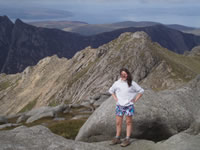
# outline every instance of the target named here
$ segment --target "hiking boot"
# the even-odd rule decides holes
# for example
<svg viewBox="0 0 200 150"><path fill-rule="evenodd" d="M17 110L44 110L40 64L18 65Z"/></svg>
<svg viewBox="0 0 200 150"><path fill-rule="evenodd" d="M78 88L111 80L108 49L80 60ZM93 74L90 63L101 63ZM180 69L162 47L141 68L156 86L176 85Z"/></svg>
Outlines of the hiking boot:
<svg viewBox="0 0 200 150"><path fill-rule="evenodd" d="M126 138L120 145L120 146L125 147L129 145L131 144L129 143L131 143L129 139Z"/></svg>
<svg viewBox="0 0 200 150"><path fill-rule="evenodd" d="M116 138L113 138L110 144L110 145L114 145L122 143L121 142L121 140L120 139L115 137Z"/></svg>

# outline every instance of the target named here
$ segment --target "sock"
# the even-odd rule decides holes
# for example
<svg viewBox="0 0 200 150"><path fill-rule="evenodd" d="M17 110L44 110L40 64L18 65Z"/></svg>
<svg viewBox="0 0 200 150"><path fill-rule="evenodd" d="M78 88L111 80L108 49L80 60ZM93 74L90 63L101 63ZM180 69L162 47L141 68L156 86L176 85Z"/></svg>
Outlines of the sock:
<svg viewBox="0 0 200 150"><path fill-rule="evenodd" d="M126 136L126 139L130 139L130 137L128 136Z"/></svg>
<svg viewBox="0 0 200 150"><path fill-rule="evenodd" d="M115 136L115 138L120 139L120 136Z"/></svg>

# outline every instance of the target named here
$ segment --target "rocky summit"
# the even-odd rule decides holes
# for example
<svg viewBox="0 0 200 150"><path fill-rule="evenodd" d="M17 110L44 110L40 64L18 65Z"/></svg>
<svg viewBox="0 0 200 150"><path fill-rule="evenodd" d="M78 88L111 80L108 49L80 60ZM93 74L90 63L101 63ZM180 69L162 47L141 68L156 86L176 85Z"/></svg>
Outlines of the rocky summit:
<svg viewBox="0 0 200 150"><path fill-rule="evenodd" d="M73 103L83 103L88 105L93 104L97 100L101 99L101 103L107 97L109 96L108 89L119 76L119 71L121 67L127 67L133 76L133 80L141 84L142 87L146 88L150 88L157 92L166 89L175 89L183 84L188 82L200 73L200 62L199 55L180 55L172 52L160 46L158 43L152 42L150 37L144 32L138 32L134 33L124 33L116 39L95 49L88 47L81 51L77 52L75 56L70 59L56 57L58 56L47 57L43 59L35 66L28 67L21 73L13 75L0 74L0 114L14 114L43 106L55 106L62 103L70 104Z"/></svg>

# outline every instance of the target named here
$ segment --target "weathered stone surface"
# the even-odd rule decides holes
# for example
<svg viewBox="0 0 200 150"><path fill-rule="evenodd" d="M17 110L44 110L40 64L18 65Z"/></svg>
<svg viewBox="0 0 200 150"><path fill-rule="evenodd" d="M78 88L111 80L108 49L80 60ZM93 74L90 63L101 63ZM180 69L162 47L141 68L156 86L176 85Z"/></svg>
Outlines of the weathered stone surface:
<svg viewBox="0 0 200 150"><path fill-rule="evenodd" d="M6 124L0 125L0 129L3 129L9 127L15 127L20 125L18 124L14 124L8 123Z"/></svg>
<svg viewBox="0 0 200 150"><path fill-rule="evenodd" d="M29 128L22 126L14 129L10 131L0 131L0 149L3 150L110 150L109 148L99 145L86 143L69 140L66 139L60 136L54 134L47 128L43 126L36 126Z"/></svg>
<svg viewBox="0 0 200 150"><path fill-rule="evenodd" d="M156 148L156 144L152 141L145 140L131 139L130 140L131 144L128 146L124 148L125 147L122 147L118 144L113 146L109 146L109 144L111 141L96 142L95 144L103 146L108 147L112 150L125 150L123 149L130 150L160 150ZM122 140L123 142L123 139Z"/></svg>
<svg viewBox="0 0 200 150"><path fill-rule="evenodd" d="M188 129L195 120L197 120L197 115L196 114L199 109L200 105L200 98L199 100L200 92L200 76L196 76L198 77L192 81L187 85L179 89L175 90L167 90L157 93L150 90L145 90L143 97L135 104L135 108L136 112L133 118L133 131L132 136L137 138L150 139L156 141L166 139L171 136L181 131ZM103 103L91 116L82 127L77 135L76 140L85 141L97 141L111 139L115 134L115 100L111 97ZM123 127L122 136L125 136L125 127Z"/></svg>
<svg viewBox="0 0 200 150"><path fill-rule="evenodd" d="M49 117L55 117L57 113L62 112L67 108L67 105L59 105L55 107L42 107L35 109L32 110L26 113L25 116L29 116L26 122L26 123L30 123L40 119L42 118Z"/></svg>
<svg viewBox="0 0 200 150"><path fill-rule="evenodd" d="M125 149L128 150L199 150L200 144L200 135L190 135L186 133L182 132L180 133L175 135L169 138L168 140L156 143L152 141L146 140L131 139L131 144L127 147ZM105 146L105 147L109 145L110 141L105 141L103 142L99 142L95 143L95 144L103 146ZM115 150L123 150L124 148L120 147L120 145L117 145L113 146L109 146L110 149Z"/></svg>
<svg viewBox="0 0 200 150"><path fill-rule="evenodd" d="M23 114L18 118L16 123L19 123L24 122L30 117L24 114Z"/></svg>
<svg viewBox="0 0 200 150"><path fill-rule="evenodd" d="M163 142L161 142L157 144L156 145L157 149L164 150L199 150L200 146L200 134L194 136L194 135L187 134L187 133L182 132L178 134L171 137L167 140Z"/></svg>
<svg viewBox="0 0 200 150"><path fill-rule="evenodd" d="M2 131L0 131L0 149L2 150L6 150L10 149L15 150L41 150L39 149L46 150L101 150L122 150L125 148L120 147L120 145L111 146L109 145L110 141L99 142L93 143L87 143L70 140L68 140L60 136L54 134L47 128L43 126L36 126L29 128L28 128L24 126L20 126L12 130ZM125 149L127 150L189 150L199 150L200 144L200 134L196 135L191 135L184 132L175 135L164 141L156 143L148 140L131 139L131 145L130 145Z"/></svg>
<svg viewBox="0 0 200 150"><path fill-rule="evenodd" d="M27 119L26 123L31 123L42 118L48 117L52 117L53 118L54 117L54 113L51 111L47 112L45 112L36 114Z"/></svg>

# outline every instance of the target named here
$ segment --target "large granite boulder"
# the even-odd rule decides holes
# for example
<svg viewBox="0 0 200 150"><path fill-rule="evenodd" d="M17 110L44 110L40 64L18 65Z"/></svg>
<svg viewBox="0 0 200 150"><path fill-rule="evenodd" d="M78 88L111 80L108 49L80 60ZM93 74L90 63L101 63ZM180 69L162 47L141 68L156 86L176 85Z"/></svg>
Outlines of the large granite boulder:
<svg viewBox="0 0 200 150"><path fill-rule="evenodd" d="M76 141L66 139L60 136L53 134L48 128L38 125L40 126L36 126L29 128L22 126L18 127L12 130L0 131L0 149L3 150L95 150L121 150L125 148L120 147L120 145L111 146L109 145L110 141L99 142L93 143L87 143ZM156 143L152 141L148 140L145 140L131 139L131 145L127 147L126 146L126 150L182 150L199 150L200 144L200 134L194 135L189 134L185 132L181 132L181 133L175 135L164 141Z"/></svg>
<svg viewBox="0 0 200 150"><path fill-rule="evenodd" d="M26 121L26 123L31 123L42 118L49 117L54 117L58 114L56 113L63 112L67 107L67 105L62 105L62 104L55 107L52 107L46 106L35 109L32 110L23 114L18 118L17 123L19 123L23 121Z"/></svg>
<svg viewBox="0 0 200 150"><path fill-rule="evenodd" d="M132 137L136 138L149 139L154 141L158 141L163 140L169 138L169 137L189 128L196 120L198 120L197 114L200 106L200 76L198 76L192 81L183 87L176 90L167 90L160 92L156 92L149 90L145 90L143 97L135 104L135 108L136 112L133 118L133 128ZM82 127L77 135L76 140L93 142L94 141L100 141L110 139L115 135L115 100L111 97L105 101L91 116ZM123 126L122 136L125 136L125 126Z"/></svg>
<svg viewBox="0 0 200 150"><path fill-rule="evenodd" d="M43 126L36 126L29 128L28 128L24 126L21 126L9 131L0 131L0 149L3 150L95 150L108 150L110 149L103 146L102 146L94 144L79 142L74 141L72 140L68 140L60 136L54 134L47 128Z"/></svg>
<svg viewBox="0 0 200 150"><path fill-rule="evenodd" d="M156 149L163 150L199 150L200 146L200 134L196 135L191 135L184 132L182 132L180 133L175 135L166 140L167 141L157 143L156 145Z"/></svg>
<svg viewBox="0 0 200 150"><path fill-rule="evenodd" d="M180 133L175 135L164 141L156 143L152 141L146 140L131 139L131 144L127 147L124 149L129 150L199 150L200 144L200 134L196 135L191 135L184 132L182 132ZM96 142L95 144L103 146L108 147L109 143L111 141L104 141L102 142ZM110 149L113 150L122 150L125 148L121 148L120 145L117 145L113 146L109 146Z"/></svg>

